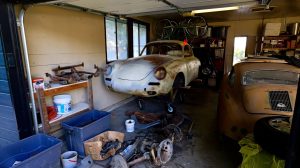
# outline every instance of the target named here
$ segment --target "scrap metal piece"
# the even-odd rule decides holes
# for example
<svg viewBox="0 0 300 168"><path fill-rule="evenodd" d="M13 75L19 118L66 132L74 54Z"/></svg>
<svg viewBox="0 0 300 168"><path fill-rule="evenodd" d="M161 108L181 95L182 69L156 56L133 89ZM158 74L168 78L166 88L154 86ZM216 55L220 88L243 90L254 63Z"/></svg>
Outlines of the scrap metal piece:
<svg viewBox="0 0 300 168"><path fill-rule="evenodd" d="M183 138L183 134L181 130L177 125L173 124L171 124L167 125L164 129L166 135L167 134L172 141L180 142Z"/></svg>
<svg viewBox="0 0 300 168"><path fill-rule="evenodd" d="M119 153L124 159L128 161L130 158L131 160L131 158L136 150L138 145L140 144L141 140L139 137L138 139L136 139L134 143L130 145L127 146L123 151Z"/></svg>
<svg viewBox="0 0 300 168"><path fill-rule="evenodd" d="M62 66L64 67L59 66L56 68L52 69L52 71L55 71L53 72L64 70L73 68L78 67L84 67L84 63L82 62L81 64L66 66Z"/></svg>
<svg viewBox="0 0 300 168"><path fill-rule="evenodd" d="M146 160L150 160L151 156L150 158L150 154L151 153L147 152L143 154L143 156L136 159L128 163L129 166L132 166L138 163L142 162Z"/></svg>
<svg viewBox="0 0 300 168"><path fill-rule="evenodd" d="M112 141L106 142L104 146L103 146L101 151L100 154L102 157L108 153L110 151L112 150L110 149L114 149L116 150L120 148L122 144L117 138L115 141Z"/></svg>
<svg viewBox="0 0 300 168"><path fill-rule="evenodd" d="M110 165L111 168L129 168L129 167L126 161L122 156L118 154L118 155L113 156L111 161L109 165Z"/></svg>
<svg viewBox="0 0 300 168"><path fill-rule="evenodd" d="M172 140L168 139L166 139L162 141L156 149L156 156L154 161L155 165L160 166L167 163L171 158L173 154L173 144Z"/></svg>

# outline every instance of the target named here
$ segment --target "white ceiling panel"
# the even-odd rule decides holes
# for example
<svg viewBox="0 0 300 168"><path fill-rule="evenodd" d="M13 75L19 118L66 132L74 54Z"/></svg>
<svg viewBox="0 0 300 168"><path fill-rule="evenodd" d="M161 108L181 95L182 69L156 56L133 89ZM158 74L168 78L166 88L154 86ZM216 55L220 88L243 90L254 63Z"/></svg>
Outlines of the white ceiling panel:
<svg viewBox="0 0 300 168"><path fill-rule="evenodd" d="M173 9L169 7L169 6L162 2L157 0L63 0L59 2L61 2L73 5L91 9L102 11L107 13L120 14L125 14L141 13L159 11L169 10Z"/></svg>

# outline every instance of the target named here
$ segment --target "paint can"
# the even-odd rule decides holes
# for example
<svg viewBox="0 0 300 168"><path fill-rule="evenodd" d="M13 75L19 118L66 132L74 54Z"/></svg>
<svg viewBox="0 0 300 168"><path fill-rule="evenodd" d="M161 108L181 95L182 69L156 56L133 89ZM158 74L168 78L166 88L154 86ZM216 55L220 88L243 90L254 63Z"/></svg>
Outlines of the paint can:
<svg viewBox="0 0 300 168"><path fill-rule="evenodd" d="M40 88L45 89L44 83L44 79L42 78L34 78L32 79L33 89L35 93L36 91L36 89Z"/></svg>
<svg viewBox="0 0 300 168"><path fill-rule="evenodd" d="M134 129L135 121L131 119L129 119L125 121L126 131L129 132L134 132Z"/></svg>
<svg viewBox="0 0 300 168"><path fill-rule="evenodd" d="M61 155L61 159L63 166L63 168L72 168L76 167L77 163L77 157L78 155L76 151L68 151L66 152Z"/></svg>
<svg viewBox="0 0 300 168"><path fill-rule="evenodd" d="M65 94L63 95L58 95L54 96L53 100L55 108L56 108L58 114L63 114L67 113L71 111L71 95Z"/></svg>

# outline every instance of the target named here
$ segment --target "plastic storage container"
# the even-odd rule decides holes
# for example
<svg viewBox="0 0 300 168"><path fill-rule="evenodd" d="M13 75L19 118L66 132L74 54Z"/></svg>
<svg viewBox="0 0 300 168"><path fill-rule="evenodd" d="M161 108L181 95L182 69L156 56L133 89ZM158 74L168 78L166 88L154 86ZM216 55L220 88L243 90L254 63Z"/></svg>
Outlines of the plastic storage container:
<svg viewBox="0 0 300 168"><path fill-rule="evenodd" d="M0 168L12 167L14 163L18 163L13 167L30 168L55 168L60 166L60 158L62 143L59 139L42 134L37 134L12 144L0 149Z"/></svg>
<svg viewBox="0 0 300 168"><path fill-rule="evenodd" d="M86 156L85 155L84 148L84 141L89 139L101 133L110 129L110 122L111 114L104 111L92 110L78 116L72 118L64 122L62 122L62 126L65 131L65 138L67 145L68 150L70 150L77 151L79 156L82 157Z"/></svg>
<svg viewBox="0 0 300 168"><path fill-rule="evenodd" d="M64 95L58 95L53 97L53 99L54 105L58 113L59 114L63 114L67 113L71 111L71 95L67 95L68 94Z"/></svg>

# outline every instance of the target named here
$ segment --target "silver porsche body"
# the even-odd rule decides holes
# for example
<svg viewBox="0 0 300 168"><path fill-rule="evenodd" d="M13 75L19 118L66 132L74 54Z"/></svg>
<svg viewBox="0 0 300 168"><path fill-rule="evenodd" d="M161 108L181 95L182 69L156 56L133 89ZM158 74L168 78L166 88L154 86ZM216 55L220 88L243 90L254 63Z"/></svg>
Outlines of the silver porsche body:
<svg viewBox="0 0 300 168"><path fill-rule="evenodd" d="M147 50L148 55L145 55L134 58L130 58L126 60L120 60L109 63L104 76L105 85L112 90L118 92L145 97L150 97L167 94L171 91L175 78L180 74L184 79L184 84L187 85L198 76L198 72L200 64L200 61L194 56L190 46L180 41L170 40L166 40L162 41L157 41L149 43L145 46L144 50ZM158 47L164 46L164 52L151 52L149 48L150 46L154 51L153 46ZM162 79L157 77L156 72L162 69ZM173 47L168 47L169 44Z"/></svg>

